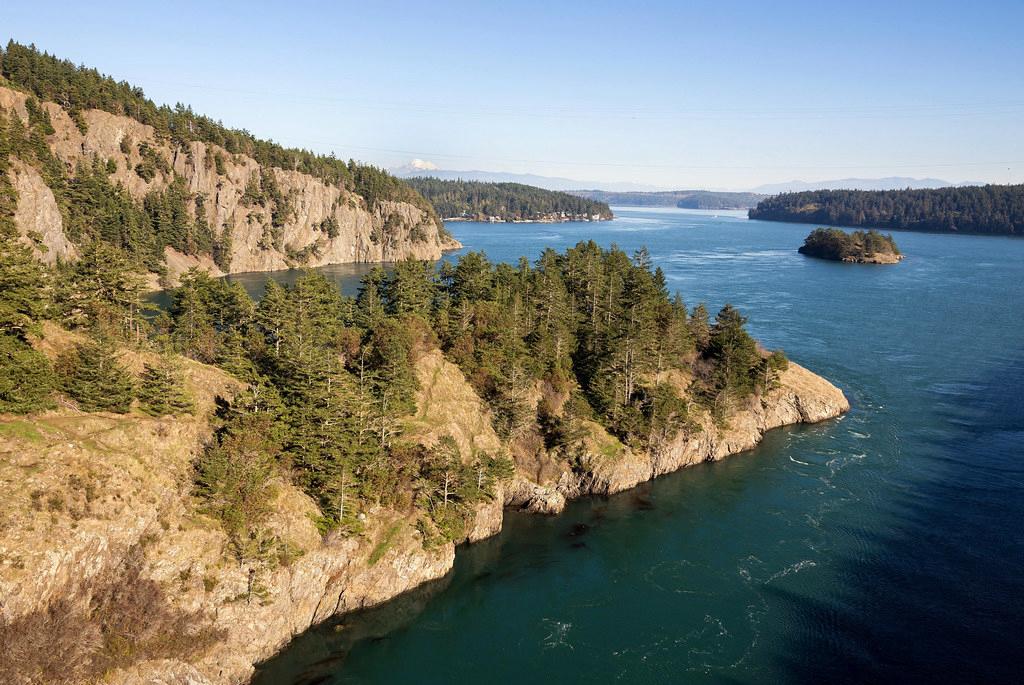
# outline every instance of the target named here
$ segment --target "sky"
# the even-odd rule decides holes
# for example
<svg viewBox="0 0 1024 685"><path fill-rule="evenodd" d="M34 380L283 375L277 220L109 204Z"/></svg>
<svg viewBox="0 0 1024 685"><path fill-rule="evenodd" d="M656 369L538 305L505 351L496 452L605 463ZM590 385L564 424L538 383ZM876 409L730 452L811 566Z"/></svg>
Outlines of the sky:
<svg viewBox="0 0 1024 685"><path fill-rule="evenodd" d="M140 86L158 103L184 103L227 124L286 144L393 168L419 158L446 169L481 169L679 188L745 189L770 182L889 176L935 177L949 180L1024 183L1024 1L841 2L559 2L392 2L388 1L255 3L207 2L48 2L3 2L0 8L0 38L26 43Z"/></svg>

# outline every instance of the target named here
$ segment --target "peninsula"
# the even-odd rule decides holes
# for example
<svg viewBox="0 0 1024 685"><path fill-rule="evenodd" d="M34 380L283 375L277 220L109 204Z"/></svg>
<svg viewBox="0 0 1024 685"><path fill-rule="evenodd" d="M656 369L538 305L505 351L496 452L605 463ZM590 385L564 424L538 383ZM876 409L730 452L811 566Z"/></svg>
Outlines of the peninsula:
<svg viewBox="0 0 1024 685"><path fill-rule="evenodd" d="M366 276L358 298L345 298L322 275L312 271L287 288L271 282L257 305L236 285L194 269L183 275L168 314L152 323L139 316L142 286L111 247L91 247L68 271L54 272L33 259L29 248L5 239L0 248L0 328L0 495L6 503L0 534L1 670L16 679L32 673L64 681L238 683L304 628L337 614L380 603L450 571L457 546L498 533L505 507L556 514L574 497L618 492L665 473L753 448L770 428L837 417L850 406L839 389L776 352L764 350L746 333L744 316L728 305L711 320L702 305L689 310L665 293L663 276L645 258L583 242L562 254L546 250L534 266L494 264L475 252L436 273L429 263L410 259ZM131 290L97 290L93 283L125 283ZM45 284L54 282L63 297L54 300Z"/></svg>
<svg viewBox="0 0 1024 685"><path fill-rule="evenodd" d="M600 221L613 219L613 215L607 203L581 198L572 194L516 183L498 183L457 180L443 180L431 177L412 177L404 180L415 190L432 202L438 213L447 221L557 223L574 221Z"/></svg>
<svg viewBox="0 0 1024 685"><path fill-rule="evenodd" d="M817 228L805 238L804 244L797 251L807 256L830 260L864 264L897 264L904 258L891 235L883 235L874 230L849 233L833 228Z"/></svg>

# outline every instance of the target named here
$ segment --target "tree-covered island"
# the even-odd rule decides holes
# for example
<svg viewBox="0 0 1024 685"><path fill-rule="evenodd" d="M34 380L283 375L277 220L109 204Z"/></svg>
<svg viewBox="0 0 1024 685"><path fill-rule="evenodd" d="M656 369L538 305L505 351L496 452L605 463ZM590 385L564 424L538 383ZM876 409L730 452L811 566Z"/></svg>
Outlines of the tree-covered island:
<svg viewBox="0 0 1024 685"><path fill-rule="evenodd" d="M833 228L817 228L806 237L804 244L798 249L798 253L817 258L854 263L895 264L902 260L903 256L891 235L883 235L875 230L847 232Z"/></svg>

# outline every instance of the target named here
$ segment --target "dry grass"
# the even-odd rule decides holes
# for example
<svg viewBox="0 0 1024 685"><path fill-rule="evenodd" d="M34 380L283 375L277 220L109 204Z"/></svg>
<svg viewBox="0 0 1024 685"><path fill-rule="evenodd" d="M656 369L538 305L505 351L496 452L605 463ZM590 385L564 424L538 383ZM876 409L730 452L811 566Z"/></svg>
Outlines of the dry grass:
<svg viewBox="0 0 1024 685"><path fill-rule="evenodd" d="M416 398L417 413L405 423L406 437L426 446L432 445L445 434L454 438L464 459L469 461L480 452L496 452L502 446L491 424L489 412L458 367L444 359L443 354L435 349L422 354L416 365L416 373L421 386Z"/></svg>

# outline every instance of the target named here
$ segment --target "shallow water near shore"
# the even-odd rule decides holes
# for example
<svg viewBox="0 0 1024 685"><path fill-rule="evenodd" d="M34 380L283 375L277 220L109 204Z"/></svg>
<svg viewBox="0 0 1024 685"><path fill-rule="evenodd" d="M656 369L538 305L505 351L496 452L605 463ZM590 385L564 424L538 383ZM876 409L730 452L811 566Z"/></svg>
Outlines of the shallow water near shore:
<svg viewBox="0 0 1024 685"><path fill-rule="evenodd" d="M1024 408L1024 239L903 233L893 236L907 257L900 265L851 265L807 258L795 252L813 226L747 221L741 213L617 208L613 222L573 224L450 224L468 250L485 250L493 260L535 259L545 246L560 249L586 239L632 251L644 245L690 306L704 300L713 312L728 300L748 315L752 334L843 388L854 408L840 420L773 431L753 452L684 470L614 497L578 500L557 518L507 513L504 531L493 539L459 549L453 574L396 601L310 630L259 669L258 685L297 683L606 682L636 683L914 682L1017 682L1024 660ZM363 267L325 268L351 294ZM256 293L267 275L232 276Z"/></svg>

